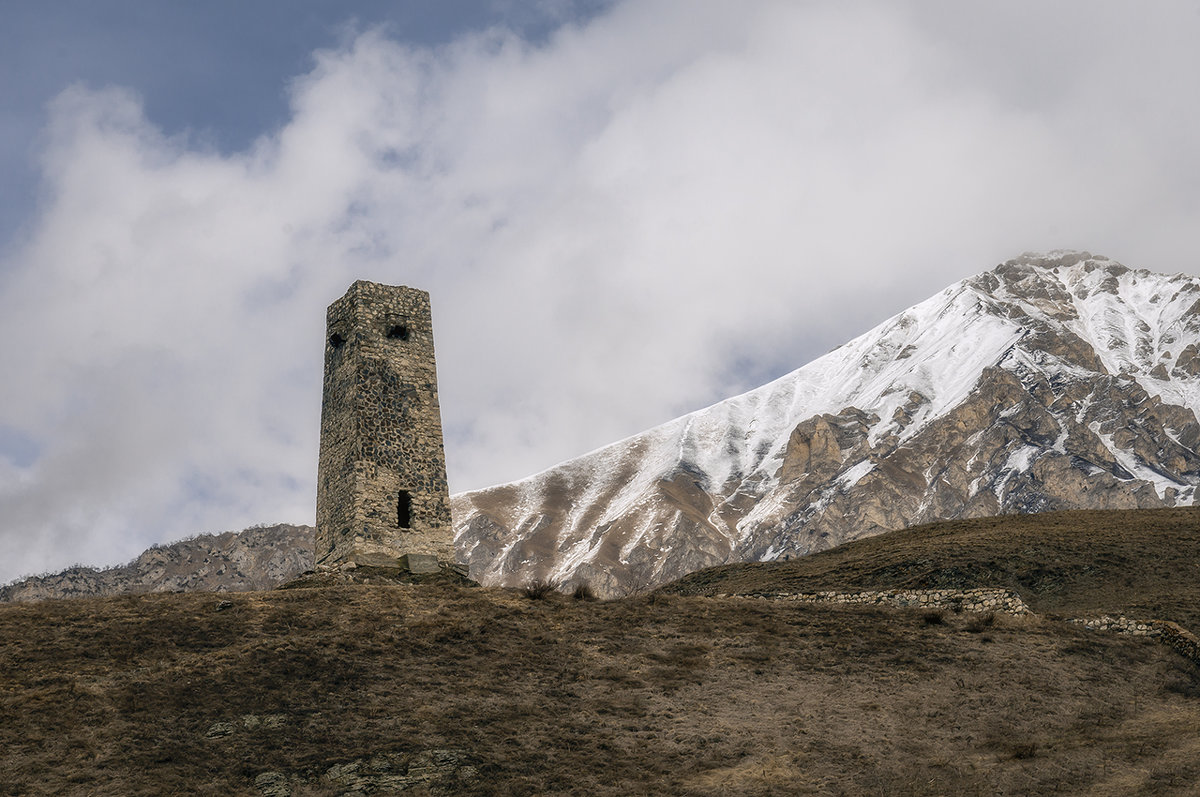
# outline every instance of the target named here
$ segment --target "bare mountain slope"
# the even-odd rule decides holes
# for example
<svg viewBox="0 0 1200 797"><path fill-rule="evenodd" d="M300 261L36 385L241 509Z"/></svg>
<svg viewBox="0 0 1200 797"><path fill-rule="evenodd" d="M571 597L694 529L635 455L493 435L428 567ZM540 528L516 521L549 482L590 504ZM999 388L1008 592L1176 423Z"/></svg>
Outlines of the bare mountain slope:
<svg viewBox="0 0 1200 797"><path fill-rule="evenodd" d="M244 531L201 535L168 545L152 547L128 564L111 568L74 567L54 574L31 576L0 588L0 601L22 601L69 597L90 597L128 593L191 591L240 591L269 589L311 568L313 557L313 531L311 527L279 524L251 528Z"/></svg>
<svg viewBox="0 0 1200 797"><path fill-rule="evenodd" d="M688 415L520 481L453 497L457 548L478 581L513 585L535 577L588 582L607 593L664 582L703 567L731 562L788 559L889 530L936 520L1061 509L1110 509L1191 505L1200 479L1200 278L1135 270L1087 253L1055 252L1043 256L1026 255L950 287L828 354L761 388Z"/></svg>

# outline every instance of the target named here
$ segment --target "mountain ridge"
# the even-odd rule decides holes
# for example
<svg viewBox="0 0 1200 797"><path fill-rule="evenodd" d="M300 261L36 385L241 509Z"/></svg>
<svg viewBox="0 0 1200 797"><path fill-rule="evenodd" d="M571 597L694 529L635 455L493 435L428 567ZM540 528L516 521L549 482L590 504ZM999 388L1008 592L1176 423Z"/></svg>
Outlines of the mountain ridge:
<svg viewBox="0 0 1200 797"><path fill-rule="evenodd" d="M955 284L780 379L515 482L454 496L457 542L477 581L509 584L538 575L565 582L588 581L610 592L667 581L693 570L721 563L802 555L872 533L938 519L1054 509L1154 507L1191 504L1200 478L1199 389L1200 279L1135 270L1091 253L1058 250L1044 255L1027 254Z"/></svg>
<svg viewBox="0 0 1200 797"><path fill-rule="evenodd" d="M313 561L313 528L288 524L254 526L242 531L200 535L168 544L153 546L128 563L110 568L75 566L55 573L31 575L0 586L0 602L16 602L69 597L92 597L131 593L196 591L241 591L269 589L311 568Z"/></svg>

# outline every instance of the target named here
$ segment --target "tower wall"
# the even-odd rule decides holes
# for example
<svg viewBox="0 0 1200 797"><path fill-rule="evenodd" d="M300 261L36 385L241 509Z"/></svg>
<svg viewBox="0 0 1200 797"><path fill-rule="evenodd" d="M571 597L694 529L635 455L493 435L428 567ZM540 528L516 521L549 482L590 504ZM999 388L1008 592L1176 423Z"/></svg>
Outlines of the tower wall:
<svg viewBox="0 0 1200 797"><path fill-rule="evenodd" d="M358 564L411 554L430 554L447 563L453 561L453 542L439 405L429 295L421 290L356 281L344 295L328 307L317 499L316 561L318 565Z"/></svg>

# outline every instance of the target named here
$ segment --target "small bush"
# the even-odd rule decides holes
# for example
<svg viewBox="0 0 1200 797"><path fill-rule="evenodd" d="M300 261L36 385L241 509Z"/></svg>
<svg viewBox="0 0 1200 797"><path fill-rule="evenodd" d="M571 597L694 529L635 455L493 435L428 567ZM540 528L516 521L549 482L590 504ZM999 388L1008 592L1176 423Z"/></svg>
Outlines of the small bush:
<svg viewBox="0 0 1200 797"><path fill-rule="evenodd" d="M1181 695L1187 698L1195 699L1200 697L1200 684L1179 677L1175 677L1167 681L1162 687L1166 691Z"/></svg>
<svg viewBox="0 0 1200 797"><path fill-rule="evenodd" d="M1165 691L1178 694L1191 699L1200 698L1200 669L1182 660L1176 660L1170 669L1163 685Z"/></svg>
<svg viewBox="0 0 1200 797"><path fill-rule="evenodd" d="M576 585L572 593L572 597L578 601L594 601L598 598L590 585L586 582L582 582Z"/></svg>
<svg viewBox="0 0 1200 797"><path fill-rule="evenodd" d="M992 626L995 621L995 615L991 612L974 616L964 627L969 633L979 633Z"/></svg>
<svg viewBox="0 0 1200 797"><path fill-rule="evenodd" d="M922 613L922 619L923 623L928 626L941 625L945 623L945 616L943 610L932 610Z"/></svg>
<svg viewBox="0 0 1200 797"><path fill-rule="evenodd" d="M1008 751L1012 758L1020 760L1029 759L1035 757L1037 750L1037 745L1033 742L1019 742L1008 745Z"/></svg>
<svg viewBox="0 0 1200 797"><path fill-rule="evenodd" d="M552 580L544 579L535 579L527 584L523 590L526 597L533 600L539 600L544 599L556 593L559 587L558 583Z"/></svg>

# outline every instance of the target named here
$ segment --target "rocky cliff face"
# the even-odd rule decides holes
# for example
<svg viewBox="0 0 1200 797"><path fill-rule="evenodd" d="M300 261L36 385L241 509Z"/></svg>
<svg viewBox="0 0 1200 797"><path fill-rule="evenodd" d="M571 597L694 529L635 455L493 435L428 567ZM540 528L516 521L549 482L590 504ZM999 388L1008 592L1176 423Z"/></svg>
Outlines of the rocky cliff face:
<svg viewBox="0 0 1200 797"><path fill-rule="evenodd" d="M240 591L269 589L312 568L314 530L310 527L281 524L213 535L203 535L169 545L151 548L127 565L106 569L75 567L53 575L33 576L0 588L0 601L18 601L133 593L179 591Z"/></svg>
<svg viewBox="0 0 1200 797"><path fill-rule="evenodd" d="M670 580L693 570L722 563L795 557L883 531L941 519L1073 508L1132 508L1193 504L1200 476L1200 278L1135 270L1087 253L1055 252L1043 256L1027 255L948 288L829 354L774 382L523 480L453 497L457 549L478 581L514 585L536 578L588 583L611 594Z"/></svg>

